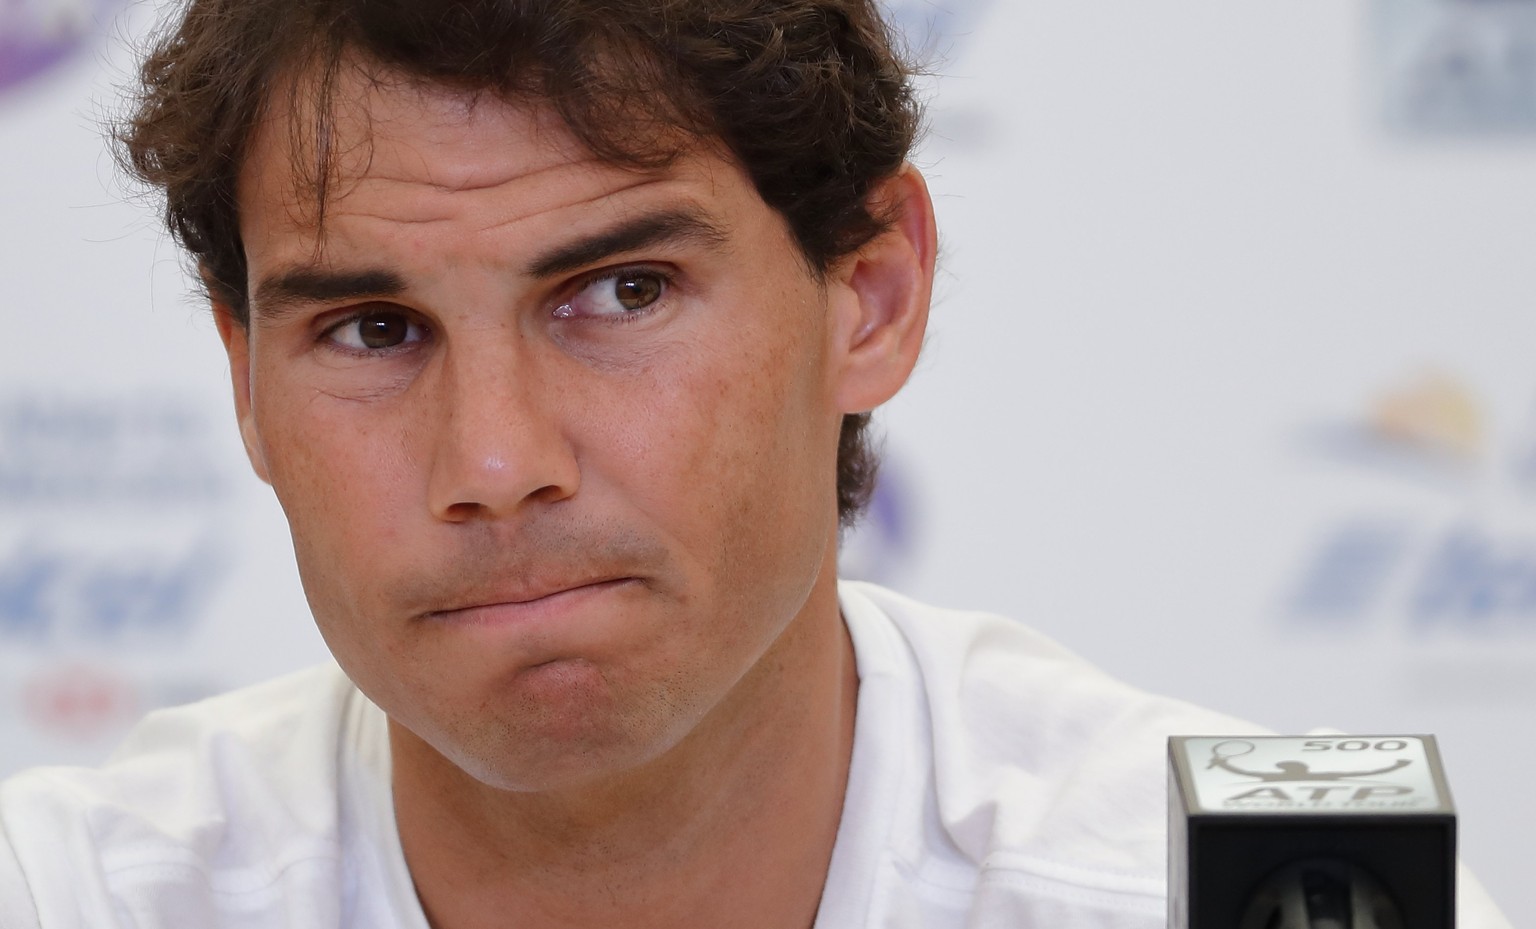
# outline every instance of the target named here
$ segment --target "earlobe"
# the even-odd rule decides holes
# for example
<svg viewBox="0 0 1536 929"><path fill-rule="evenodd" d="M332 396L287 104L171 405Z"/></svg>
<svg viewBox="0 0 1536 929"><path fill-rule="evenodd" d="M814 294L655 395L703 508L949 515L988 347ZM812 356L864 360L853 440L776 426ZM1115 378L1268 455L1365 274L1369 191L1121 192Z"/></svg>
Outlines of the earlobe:
<svg viewBox="0 0 1536 929"><path fill-rule="evenodd" d="M266 461L253 413L249 333L247 324L241 322L229 306L214 297L212 301L212 312L229 361L237 421L248 458L257 476L264 482L271 483Z"/></svg>
<svg viewBox="0 0 1536 929"><path fill-rule="evenodd" d="M838 288L834 349L840 357L837 397L842 413L869 411L894 396L912 372L923 342L931 297L937 248L936 228L931 200L923 177L909 164L879 185L870 195L877 214L890 220L890 227L843 263L836 271Z"/></svg>

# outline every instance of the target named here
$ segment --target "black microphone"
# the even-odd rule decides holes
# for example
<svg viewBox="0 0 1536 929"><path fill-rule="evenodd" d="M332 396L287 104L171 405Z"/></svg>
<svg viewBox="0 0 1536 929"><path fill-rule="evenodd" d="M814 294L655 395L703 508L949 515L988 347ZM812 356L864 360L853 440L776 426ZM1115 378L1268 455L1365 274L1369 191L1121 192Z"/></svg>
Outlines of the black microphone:
<svg viewBox="0 0 1536 929"><path fill-rule="evenodd" d="M1169 739L1169 929L1454 929L1456 842L1456 817L1433 736L1175 737Z"/></svg>

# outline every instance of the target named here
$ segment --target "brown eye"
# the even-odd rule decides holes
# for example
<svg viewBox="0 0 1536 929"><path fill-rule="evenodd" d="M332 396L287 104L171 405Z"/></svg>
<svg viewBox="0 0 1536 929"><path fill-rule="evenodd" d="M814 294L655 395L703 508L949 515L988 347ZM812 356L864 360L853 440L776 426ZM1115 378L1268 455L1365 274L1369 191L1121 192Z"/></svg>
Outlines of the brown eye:
<svg viewBox="0 0 1536 929"><path fill-rule="evenodd" d="M617 319L640 316L659 304L667 292L671 282L665 274L647 269L625 269L590 279L570 300L552 309L552 315L559 319L596 318Z"/></svg>
<svg viewBox="0 0 1536 929"><path fill-rule="evenodd" d="M662 294L662 282L654 275L637 274L616 278L614 284L615 298L624 309L632 311L641 309L655 302Z"/></svg>
<svg viewBox="0 0 1536 929"><path fill-rule="evenodd" d="M412 343L424 341L428 336L428 330L409 313L385 307L364 312L336 325L326 333L326 340L355 352L384 351Z"/></svg>
<svg viewBox="0 0 1536 929"><path fill-rule="evenodd" d="M379 312L362 317L356 323L358 336L362 344L368 348L377 349L394 347L403 343L409 335L410 324L402 314Z"/></svg>

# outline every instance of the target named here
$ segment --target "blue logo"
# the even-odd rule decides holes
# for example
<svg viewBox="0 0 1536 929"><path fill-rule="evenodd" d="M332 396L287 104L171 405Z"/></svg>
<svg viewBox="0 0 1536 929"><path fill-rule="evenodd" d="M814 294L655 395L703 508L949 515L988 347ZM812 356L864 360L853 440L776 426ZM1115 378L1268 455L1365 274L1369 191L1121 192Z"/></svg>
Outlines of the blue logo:
<svg viewBox="0 0 1536 929"><path fill-rule="evenodd" d="M137 646L159 649L186 636L205 602L232 566L221 516L229 491L209 417L185 401L152 393L109 396L23 396L0 401L0 512L7 516L0 528L0 648L27 647L47 653L88 645L112 650Z"/></svg>
<svg viewBox="0 0 1536 929"><path fill-rule="evenodd" d="M1307 553L1282 607L1292 622L1339 631L1358 631L1376 619L1392 616L1418 632L1446 630L1464 634L1536 634L1536 534L1482 515L1477 501L1491 489L1529 490L1536 470L1536 441L1528 437L1509 446L1491 431L1485 405L1460 379L1432 373L1376 396L1357 420L1308 430L1305 443L1308 456L1391 478L1399 508L1341 514Z"/></svg>
<svg viewBox="0 0 1536 929"><path fill-rule="evenodd" d="M899 586L899 581L914 554L916 541L915 496L903 473L900 461L888 453L883 456L874 493L868 508L859 522L842 540L839 557L839 576Z"/></svg>
<svg viewBox="0 0 1536 929"><path fill-rule="evenodd" d="M1395 520L1364 519L1347 522L1325 536L1289 598L1288 611L1293 616L1313 622L1352 623L1361 621L1389 593L1400 570L1412 555L1413 534L1410 528Z"/></svg>
<svg viewBox="0 0 1536 929"><path fill-rule="evenodd" d="M1415 630L1452 629L1465 632L1509 632L1517 629L1536 632L1536 537L1501 535L1469 523L1426 531L1400 521L1374 521L1368 519L1345 523L1326 536L1291 595L1287 610L1295 619L1339 629L1360 627L1381 607L1405 617Z"/></svg>
<svg viewBox="0 0 1536 929"><path fill-rule="evenodd" d="M1528 133L1536 129L1536 5L1520 0L1377 0L1375 19L1384 98L1389 123L1402 130L1432 134Z"/></svg>
<svg viewBox="0 0 1536 929"><path fill-rule="evenodd" d="M149 395L98 398L26 396L0 402L0 504L9 512L46 508L73 508L88 512L135 509L160 514L168 508L199 509L222 498L228 490L212 445L214 432L201 411L180 400Z"/></svg>
<svg viewBox="0 0 1536 929"><path fill-rule="evenodd" d="M0 3L0 92L21 83L50 69L93 41L122 0L6 0Z"/></svg>
<svg viewBox="0 0 1536 929"><path fill-rule="evenodd" d="M975 25L981 15L991 4L991 0L884 0L883 4L889 22L905 35L912 48L919 51L931 49L940 42L948 42L965 36Z"/></svg>
<svg viewBox="0 0 1536 929"><path fill-rule="evenodd" d="M215 546L200 539L185 551L168 553L116 551L102 556L70 547L24 542L13 552L0 553L0 640L48 648L92 642L114 649L133 645L160 646L186 637L203 603L225 574L225 561Z"/></svg>

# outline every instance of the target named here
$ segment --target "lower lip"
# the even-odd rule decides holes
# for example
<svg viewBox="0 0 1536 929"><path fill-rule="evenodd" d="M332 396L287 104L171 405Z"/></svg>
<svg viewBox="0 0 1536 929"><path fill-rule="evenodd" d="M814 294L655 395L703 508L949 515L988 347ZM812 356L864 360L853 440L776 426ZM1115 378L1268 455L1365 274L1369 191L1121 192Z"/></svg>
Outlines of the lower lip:
<svg viewBox="0 0 1536 929"><path fill-rule="evenodd" d="M424 618L433 622L457 626L484 627L515 626L567 619L594 599L622 589L638 582L632 578L621 578L562 590L533 600L501 603L427 614Z"/></svg>

